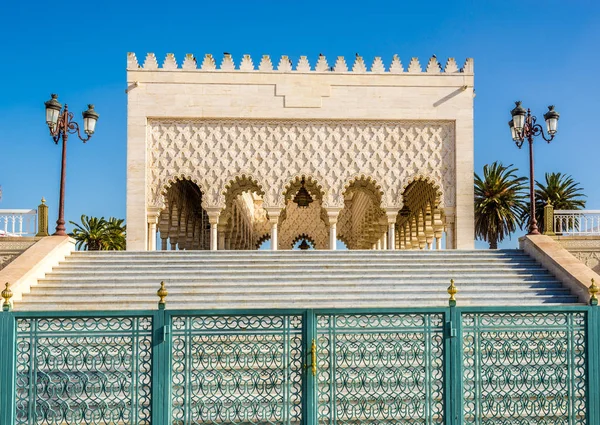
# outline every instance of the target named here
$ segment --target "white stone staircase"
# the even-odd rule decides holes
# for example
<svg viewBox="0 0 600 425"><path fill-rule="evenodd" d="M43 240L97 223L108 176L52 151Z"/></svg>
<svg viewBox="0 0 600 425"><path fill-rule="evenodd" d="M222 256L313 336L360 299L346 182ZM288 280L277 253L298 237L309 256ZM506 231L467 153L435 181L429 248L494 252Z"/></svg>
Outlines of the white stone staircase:
<svg viewBox="0 0 600 425"><path fill-rule="evenodd" d="M15 310L97 310L156 309L158 300L156 293L161 281L165 281L168 292L167 309L208 309L406 307L448 306L448 295L446 290L452 277L459 291L457 297L459 306L572 304L579 301L559 281L524 252L516 250L480 251L215 251L97 252L74 252L42 279L15 306Z"/></svg>

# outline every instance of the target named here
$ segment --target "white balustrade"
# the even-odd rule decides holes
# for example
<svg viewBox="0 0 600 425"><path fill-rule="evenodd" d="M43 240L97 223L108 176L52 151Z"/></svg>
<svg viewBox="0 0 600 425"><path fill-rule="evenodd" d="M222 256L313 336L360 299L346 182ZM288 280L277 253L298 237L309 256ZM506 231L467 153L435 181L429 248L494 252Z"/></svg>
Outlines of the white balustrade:
<svg viewBox="0 0 600 425"><path fill-rule="evenodd" d="M7 236L35 236L37 233L37 211L34 209L16 209L12 210L6 209L0 209L0 237Z"/></svg>
<svg viewBox="0 0 600 425"><path fill-rule="evenodd" d="M600 210L554 210L554 232L558 235L576 236L581 235L600 235Z"/></svg>

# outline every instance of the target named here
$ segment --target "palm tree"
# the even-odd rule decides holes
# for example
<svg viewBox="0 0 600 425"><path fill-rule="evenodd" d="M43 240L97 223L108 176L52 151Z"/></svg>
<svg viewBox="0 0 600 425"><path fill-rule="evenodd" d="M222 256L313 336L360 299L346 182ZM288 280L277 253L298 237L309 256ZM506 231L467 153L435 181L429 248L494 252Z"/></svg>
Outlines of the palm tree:
<svg viewBox="0 0 600 425"><path fill-rule="evenodd" d="M526 210L526 186L527 179L516 175L517 169L513 165L505 166L498 162L494 162L490 165L485 165L483 169L483 180L475 172L475 229L476 237L489 242L490 249L497 249L497 245L509 234L516 231L517 227L522 228Z"/></svg>
<svg viewBox="0 0 600 425"><path fill-rule="evenodd" d="M124 223L124 219L118 219L111 216L106 223L105 237L103 241L102 248L104 250L125 250L126 244L126 226L122 223Z"/></svg>
<svg viewBox="0 0 600 425"><path fill-rule="evenodd" d="M117 219L111 216L107 222L103 217L98 218L81 215L81 224L70 221L75 227L73 233L68 234L76 240L76 248L80 249L84 248L88 250L125 250L125 245L126 227L123 219Z"/></svg>
<svg viewBox="0 0 600 425"><path fill-rule="evenodd" d="M80 250L83 246L88 250L100 250L102 247L102 239L103 241L106 226L106 222L104 218L90 217L83 215L81 217L81 225L71 221L69 222L75 226L74 231L68 235L72 237L76 240L76 248Z"/></svg>
<svg viewBox="0 0 600 425"><path fill-rule="evenodd" d="M576 183L571 176L558 172L560 173L545 173L545 184L536 181L535 201L536 207L536 219L540 233L544 231L544 222L543 218L545 205L551 203L555 210L576 210L585 208L586 202L583 198L587 196L582 193L584 190L577 181ZM529 207L527 213L527 219L530 215Z"/></svg>

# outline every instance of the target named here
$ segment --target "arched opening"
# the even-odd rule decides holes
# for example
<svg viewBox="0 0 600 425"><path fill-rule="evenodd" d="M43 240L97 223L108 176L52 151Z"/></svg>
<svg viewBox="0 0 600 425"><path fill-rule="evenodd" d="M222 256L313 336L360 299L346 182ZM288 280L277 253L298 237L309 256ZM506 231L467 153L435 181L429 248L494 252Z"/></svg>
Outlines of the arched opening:
<svg viewBox="0 0 600 425"><path fill-rule="evenodd" d="M255 248L258 250L267 250L271 248L271 238L270 234L264 234L264 235L258 238L256 242Z"/></svg>
<svg viewBox="0 0 600 425"><path fill-rule="evenodd" d="M164 200L164 207L159 214L157 227L161 250L208 250L210 246L210 226L207 213L202 207L203 192L193 181L182 179L175 182L164 190L163 194Z"/></svg>
<svg viewBox="0 0 600 425"><path fill-rule="evenodd" d="M364 249L383 248L386 242L387 220L385 212L381 207L382 190L373 179L363 176L355 179L348 184L344 192L344 208L340 211L337 228L338 236L345 244L348 249Z"/></svg>
<svg viewBox="0 0 600 425"><path fill-rule="evenodd" d="M295 178L286 188L284 193L285 207L280 215L278 226L279 230L278 241L278 247L288 249L295 246L298 235L310 235L310 239L305 241L315 249L329 249L329 228L327 214L322 206L324 194L321 187L313 177L303 175Z"/></svg>
<svg viewBox="0 0 600 425"><path fill-rule="evenodd" d="M268 234L269 226L266 212L263 206L264 191L258 182L250 176L242 175L230 181L223 193L225 200L225 207L219 215L218 230L218 250L258 250L264 241L270 238Z"/></svg>
<svg viewBox="0 0 600 425"><path fill-rule="evenodd" d="M346 243L342 238L338 238L336 241L336 250L348 250L348 247Z"/></svg>
<svg viewBox="0 0 600 425"><path fill-rule="evenodd" d="M445 218L443 212L439 207L441 196L439 189L431 182L425 179L417 179L410 183L403 192L404 207L398 212L396 231L396 249L442 249L445 229Z"/></svg>
<svg viewBox="0 0 600 425"><path fill-rule="evenodd" d="M313 238L306 234L302 234L293 239L291 248L294 250L313 250L317 249L316 243Z"/></svg>

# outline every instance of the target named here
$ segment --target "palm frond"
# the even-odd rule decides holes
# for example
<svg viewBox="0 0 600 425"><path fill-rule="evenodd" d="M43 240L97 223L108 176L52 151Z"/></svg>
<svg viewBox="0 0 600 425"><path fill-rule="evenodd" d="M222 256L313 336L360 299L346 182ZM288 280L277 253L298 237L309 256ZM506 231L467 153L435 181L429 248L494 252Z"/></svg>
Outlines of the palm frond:
<svg viewBox="0 0 600 425"><path fill-rule="evenodd" d="M485 165L483 169L483 180L476 172L474 177L475 183L475 233L477 238L487 241L491 248L496 248L498 243L511 233L516 231L517 227L522 228L526 211L526 178L517 176L517 169L513 165L505 166L498 162L494 162L490 165Z"/></svg>

